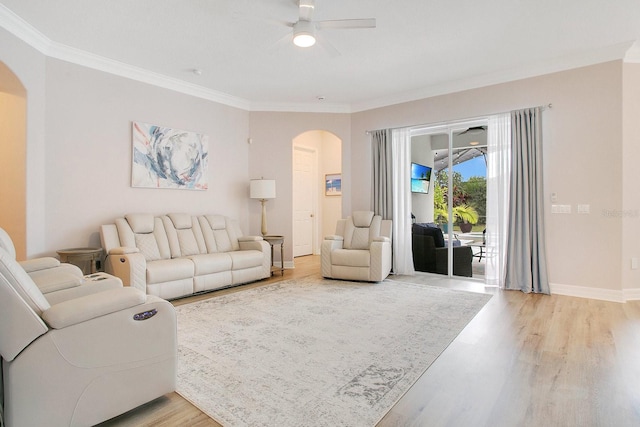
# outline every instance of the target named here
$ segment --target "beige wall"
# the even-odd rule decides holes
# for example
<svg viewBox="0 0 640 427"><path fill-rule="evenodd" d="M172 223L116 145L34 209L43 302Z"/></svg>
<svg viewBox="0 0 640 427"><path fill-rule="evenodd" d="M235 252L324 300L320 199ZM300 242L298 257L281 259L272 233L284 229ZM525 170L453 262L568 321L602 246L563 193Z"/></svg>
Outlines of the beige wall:
<svg viewBox="0 0 640 427"><path fill-rule="evenodd" d="M428 194L412 193L411 197L412 205L412 213L415 215L417 223L434 222L434 191L435 171L433 170ZM432 150L431 135L420 135L411 138L411 161L434 168L433 167L434 155Z"/></svg>
<svg viewBox="0 0 640 427"><path fill-rule="evenodd" d="M545 199L548 203L545 215L549 274L551 282L565 293L572 292L572 287L601 290L600 296L622 289L621 250L622 220L603 214L609 209L622 209L622 131L620 118L622 114L622 62L616 61L578 69L377 109L354 114L352 122L351 155L355 160L350 164L354 188L368 188L370 184L370 143L365 131L375 129L435 123L459 119L472 118L515 109L552 103L554 107L543 112L544 148ZM550 193L558 194L558 203L573 205L573 214L550 214ZM368 192L354 192L352 200L353 209L368 208L370 201ZM576 214L577 204L590 204L591 214ZM630 199L639 200L637 194Z"/></svg>
<svg viewBox="0 0 640 427"><path fill-rule="evenodd" d="M237 219L245 231L247 227L248 182L248 112L234 108L53 59L49 59L47 65L46 177L47 245L50 249L79 246L100 246L98 227L128 213L141 212L157 214L176 212L224 214ZM132 121L138 121L201 133L209 136L208 191L131 188L132 136Z"/></svg>
<svg viewBox="0 0 640 427"><path fill-rule="evenodd" d="M622 224L622 255L621 264L623 289L631 290L629 297L640 299L640 268L631 270L631 259L636 258L640 264L640 125L640 64L624 64L623 71L623 113L622 117L623 147L622 153L623 201L620 213ZM606 178L606 172L602 174Z"/></svg>
<svg viewBox="0 0 640 427"><path fill-rule="evenodd" d="M250 117L250 136L252 140L249 151L249 168L251 178L268 177L277 181L277 198L269 203L267 209L270 230L284 235L287 243L292 241L292 145L294 138L308 131L317 130L326 131L342 141L342 161L344 166L350 164L349 155L350 114L311 113L258 112L251 112ZM249 229L251 234L259 234L259 230L261 210L259 204L249 204ZM343 185L342 212L350 212L350 189L349 168L343 166ZM293 258L292 245L285 243L285 261L290 263Z"/></svg>
<svg viewBox="0 0 640 427"><path fill-rule="evenodd" d="M321 241L325 236L335 234L336 225L338 220L342 217L342 196L325 196L325 175L330 174L342 173L342 142L334 135L323 131L322 138L323 156L322 154L320 176L321 186L322 214L321 220L322 226L319 237L316 252L319 253Z"/></svg>

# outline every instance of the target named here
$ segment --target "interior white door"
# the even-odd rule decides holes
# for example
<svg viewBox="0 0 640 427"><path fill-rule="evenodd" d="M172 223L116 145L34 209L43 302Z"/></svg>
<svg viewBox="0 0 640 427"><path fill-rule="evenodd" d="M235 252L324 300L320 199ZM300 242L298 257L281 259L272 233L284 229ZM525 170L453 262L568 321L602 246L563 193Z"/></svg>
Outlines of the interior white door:
<svg viewBox="0 0 640 427"><path fill-rule="evenodd" d="M306 147L294 146L293 165L293 257L308 255L313 254L313 236L317 191L315 181L315 174L317 154L315 150Z"/></svg>

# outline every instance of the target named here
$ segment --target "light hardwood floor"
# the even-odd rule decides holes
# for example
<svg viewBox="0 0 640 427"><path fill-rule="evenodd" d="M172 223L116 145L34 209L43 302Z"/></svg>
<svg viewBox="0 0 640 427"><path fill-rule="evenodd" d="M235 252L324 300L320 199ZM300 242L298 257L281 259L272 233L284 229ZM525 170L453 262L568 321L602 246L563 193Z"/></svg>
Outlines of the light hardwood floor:
<svg viewBox="0 0 640 427"><path fill-rule="evenodd" d="M495 294L491 300L381 421L379 427L404 426L640 426L640 300L623 304L561 296L530 295L515 291L497 291L478 282L451 280L434 276L433 285ZM177 394L172 393L102 424L101 426L220 426ZM283 278L279 276L251 285L173 301L178 305L283 280L311 275L319 277L319 256L295 258L295 269L286 271Z"/></svg>

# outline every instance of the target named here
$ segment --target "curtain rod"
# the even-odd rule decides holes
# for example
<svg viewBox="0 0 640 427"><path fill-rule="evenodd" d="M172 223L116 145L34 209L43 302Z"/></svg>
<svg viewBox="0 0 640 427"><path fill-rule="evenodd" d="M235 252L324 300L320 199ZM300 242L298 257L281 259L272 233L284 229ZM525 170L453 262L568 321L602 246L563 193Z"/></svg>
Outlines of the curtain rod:
<svg viewBox="0 0 640 427"><path fill-rule="evenodd" d="M505 114L515 110L508 111L496 113L491 113L484 116L480 116L471 118L467 118L435 123L427 124L423 124L404 126L389 128L387 128L391 130L411 128L429 127L433 127L449 125L454 124L459 122L463 122L486 119L490 116L500 114ZM547 109L553 109L553 103L547 103L549 104L540 105L536 107L528 107L531 108L540 108L542 112ZM369 135L377 130L367 130L364 134ZM377 129L382 130L384 129Z"/></svg>

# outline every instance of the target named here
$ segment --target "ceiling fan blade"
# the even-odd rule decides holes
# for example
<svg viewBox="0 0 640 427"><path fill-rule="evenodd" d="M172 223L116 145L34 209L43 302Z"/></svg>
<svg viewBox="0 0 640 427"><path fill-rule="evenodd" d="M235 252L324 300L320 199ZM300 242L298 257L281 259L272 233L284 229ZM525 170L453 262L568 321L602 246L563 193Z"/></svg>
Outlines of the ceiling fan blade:
<svg viewBox="0 0 640 427"><path fill-rule="evenodd" d="M320 21L316 22L316 27L319 29L347 29L370 28L376 28L376 18L368 18L366 19L353 19L331 20Z"/></svg>
<svg viewBox="0 0 640 427"><path fill-rule="evenodd" d="M287 47L291 45L292 34L288 33L284 35L274 43L273 43L267 48L267 52L271 53L275 53L286 47Z"/></svg>
<svg viewBox="0 0 640 427"><path fill-rule="evenodd" d="M336 57L341 56L341 53L329 42L326 39L320 38L317 39L317 44L332 58Z"/></svg>
<svg viewBox="0 0 640 427"><path fill-rule="evenodd" d="M312 21L313 14L315 7L315 0L299 0L299 20Z"/></svg>

